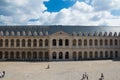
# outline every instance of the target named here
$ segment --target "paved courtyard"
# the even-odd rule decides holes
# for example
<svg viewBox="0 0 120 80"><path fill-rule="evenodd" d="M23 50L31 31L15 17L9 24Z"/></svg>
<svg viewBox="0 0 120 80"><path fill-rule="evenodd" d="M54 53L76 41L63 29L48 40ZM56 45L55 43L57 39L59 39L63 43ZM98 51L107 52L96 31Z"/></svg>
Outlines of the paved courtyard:
<svg viewBox="0 0 120 80"><path fill-rule="evenodd" d="M99 80L101 72L102 74L103 72L105 80L120 80L120 61L103 60L100 61L68 61L62 62L64 61L58 62L0 62L0 71L6 70L6 75L5 77L0 79L1 80L80 80L82 78L82 74L86 71L89 77L89 80ZM49 63L50 67L50 69L46 69Z"/></svg>

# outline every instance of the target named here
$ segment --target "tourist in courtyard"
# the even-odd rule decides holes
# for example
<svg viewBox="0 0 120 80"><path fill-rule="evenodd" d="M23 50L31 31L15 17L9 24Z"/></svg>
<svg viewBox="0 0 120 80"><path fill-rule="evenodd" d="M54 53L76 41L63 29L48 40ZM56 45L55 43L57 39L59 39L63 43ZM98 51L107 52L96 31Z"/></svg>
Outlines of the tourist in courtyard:
<svg viewBox="0 0 120 80"><path fill-rule="evenodd" d="M3 72L0 72L0 78L3 78L5 75L5 71L1 71Z"/></svg>
<svg viewBox="0 0 120 80"><path fill-rule="evenodd" d="M102 72L101 74L101 78L104 79L104 76Z"/></svg>
<svg viewBox="0 0 120 80"><path fill-rule="evenodd" d="M49 69L50 68L49 63L46 69Z"/></svg>

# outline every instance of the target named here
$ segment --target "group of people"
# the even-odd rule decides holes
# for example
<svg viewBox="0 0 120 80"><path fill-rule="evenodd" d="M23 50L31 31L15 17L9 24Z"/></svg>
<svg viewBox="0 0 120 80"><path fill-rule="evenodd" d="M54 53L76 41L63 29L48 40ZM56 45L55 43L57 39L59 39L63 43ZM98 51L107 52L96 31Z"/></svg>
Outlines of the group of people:
<svg viewBox="0 0 120 80"><path fill-rule="evenodd" d="M100 76L99 80L103 80L104 78L104 76L102 72L101 74L101 78Z"/></svg>
<svg viewBox="0 0 120 80"><path fill-rule="evenodd" d="M5 71L1 71L3 72L0 72L0 78L3 78L5 75Z"/></svg>
<svg viewBox="0 0 120 80"><path fill-rule="evenodd" d="M79 80L88 80L88 74L86 72L82 75L82 79Z"/></svg>
<svg viewBox="0 0 120 80"><path fill-rule="evenodd" d="M86 72L82 75L82 79L79 80L88 80L88 74ZM104 80L104 76L102 72L100 77L99 80Z"/></svg>

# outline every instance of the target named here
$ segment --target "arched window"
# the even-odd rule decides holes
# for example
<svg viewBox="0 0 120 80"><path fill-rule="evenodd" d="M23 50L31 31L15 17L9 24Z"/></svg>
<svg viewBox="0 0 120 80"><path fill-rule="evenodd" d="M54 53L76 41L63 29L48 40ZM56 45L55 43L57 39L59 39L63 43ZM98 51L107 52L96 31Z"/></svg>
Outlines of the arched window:
<svg viewBox="0 0 120 80"><path fill-rule="evenodd" d="M3 54L0 50L0 59L2 59L3 55Z"/></svg>
<svg viewBox="0 0 120 80"><path fill-rule="evenodd" d="M120 45L120 39L119 41L119 47Z"/></svg>
<svg viewBox="0 0 120 80"><path fill-rule="evenodd" d="M14 40L12 38L11 43L11 47L14 47Z"/></svg>
<svg viewBox="0 0 120 80"><path fill-rule="evenodd" d="M96 50L95 55L96 60L98 57L98 52Z"/></svg>
<svg viewBox="0 0 120 80"><path fill-rule="evenodd" d="M45 60L49 60L49 53L47 52L45 52Z"/></svg>
<svg viewBox="0 0 120 80"><path fill-rule="evenodd" d="M22 42L22 47L25 47L25 39L23 39Z"/></svg>
<svg viewBox="0 0 120 80"><path fill-rule="evenodd" d="M84 55L84 59L87 59L87 52L85 50Z"/></svg>
<svg viewBox="0 0 120 80"><path fill-rule="evenodd" d="M31 39L28 39L28 47L31 47Z"/></svg>
<svg viewBox="0 0 120 80"><path fill-rule="evenodd" d="M65 55L65 59L69 59L69 52L66 52Z"/></svg>
<svg viewBox="0 0 120 80"><path fill-rule="evenodd" d="M98 41L99 40L95 39L95 46L98 46Z"/></svg>
<svg viewBox="0 0 120 80"><path fill-rule="evenodd" d="M78 54L78 58L79 60L82 59L82 52L79 52Z"/></svg>
<svg viewBox="0 0 120 80"><path fill-rule="evenodd" d="M8 56L8 52L5 52L5 57L4 55L5 59L6 59L10 58Z"/></svg>
<svg viewBox="0 0 120 80"><path fill-rule="evenodd" d="M115 51L115 58L119 57L118 56L118 51Z"/></svg>
<svg viewBox="0 0 120 80"><path fill-rule="evenodd" d="M117 39L115 39L115 46L119 45L118 44Z"/></svg>
<svg viewBox="0 0 120 80"><path fill-rule="evenodd" d="M18 38L16 41L16 47L20 47L20 40Z"/></svg>
<svg viewBox="0 0 120 80"><path fill-rule="evenodd" d="M93 43L91 38L89 41L89 46L92 46Z"/></svg>
<svg viewBox="0 0 120 80"><path fill-rule="evenodd" d="M39 52L39 59L42 60L43 58L43 52Z"/></svg>
<svg viewBox="0 0 120 80"><path fill-rule="evenodd" d="M100 39L100 46L103 46L103 41L104 40Z"/></svg>
<svg viewBox="0 0 120 80"><path fill-rule="evenodd" d="M108 58L108 51L105 51L105 58Z"/></svg>
<svg viewBox="0 0 120 80"><path fill-rule="evenodd" d="M84 42L84 46L87 46L87 40L85 38Z"/></svg>
<svg viewBox="0 0 120 80"><path fill-rule="evenodd" d="M16 58L19 59L20 57L20 52L16 52Z"/></svg>
<svg viewBox="0 0 120 80"><path fill-rule="evenodd" d="M80 38L78 41L78 46L82 46L82 40Z"/></svg>
<svg viewBox="0 0 120 80"><path fill-rule="evenodd" d="M56 39L53 39L52 42L53 46L56 46Z"/></svg>
<svg viewBox="0 0 120 80"><path fill-rule="evenodd" d="M59 46L62 46L63 44L63 43L62 39L59 39Z"/></svg>
<svg viewBox="0 0 120 80"><path fill-rule="evenodd" d="M37 59L37 52L33 52L33 59Z"/></svg>
<svg viewBox="0 0 120 80"><path fill-rule="evenodd" d="M0 47L3 47L3 41L4 40L0 39Z"/></svg>
<svg viewBox="0 0 120 80"><path fill-rule="evenodd" d="M109 45L108 44L108 40L106 38L105 40L105 46Z"/></svg>
<svg viewBox="0 0 120 80"><path fill-rule="evenodd" d="M67 39L65 39L65 46L69 46L69 40Z"/></svg>
<svg viewBox="0 0 120 80"><path fill-rule="evenodd" d="M73 46L76 46L76 39L74 39L73 42Z"/></svg>
<svg viewBox="0 0 120 80"><path fill-rule="evenodd" d="M100 58L103 58L103 53L104 52L100 51Z"/></svg>
<svg viewBox="0 0 120 80"><path fill-rule="evenodd" d="M27 52L27 59L31 59L32 57L32 56L31 52Z"/></svg>
<svg viewBox="0 0 120 80"><path fill-rule="evenodd" d="M41 38L39 41L39 46L42 47L43 45L43 40Z"/></svg>
<svg viewBox="0 0 120 80"><path fill-rule="evenodd" d="M25 52L22 52L22 59L25 59L26 57L26 56Z"/></svg>
<svg viewBox="0 0 120 80"><path fill-rule="evenodd" d="M90 51L89 56L92 60L93 57L93 53L94 52Z"/></svg>
<svg viewBox="0 0 120 80"><path fill-rule="evenodd" d="M8 39L5 39L5 47L8 47L9 43Z"/></svg>
<svg viewBox="0 0 120 80"><path fill-rule="evenodd" d="M57 56L55 51L54 53L53 51L52 55L52 59L56 59Z"/></svg>
<svg viewBox="0 0 120 80"><path fill-rule="evenodd" d="M113 51L110 51L110 58L113 58Z"/></svg>
<svg viewBox="0 0 120 80"><path fill-rule="evenodd" d="M45 46L48 46L49 44L49 42L47 38L45 41Z"/></svg>
<svg viewBox="0 0 120 80"><path fill-rule="evenodd" d="M77 53L75 52L73 52L73 60L76 60L77 56Z"/></svg>
<svg viewBox="0 0 120 80"><path fill-rule="evenodd" d="M10 59L14 59L14 52L10 52Z"/></svg>
<svg viewBox="0 0 120 80"><path fill-rule="evenodd" d="M37 40L35 38L33 41L33 47L37 47Z"/></svg>
<svg viewBox="0 0 120 80"><path fill-rule="evenodd" d="M63 53L61 52L59 52L59 59L62 59L63 57Z"/></svg>
<svg viewBox="0 0 120 80"><path fill-rule="evenodd" d="M113 40L111 38L110 40L110 46L114 45L113 44Z"/></svg>

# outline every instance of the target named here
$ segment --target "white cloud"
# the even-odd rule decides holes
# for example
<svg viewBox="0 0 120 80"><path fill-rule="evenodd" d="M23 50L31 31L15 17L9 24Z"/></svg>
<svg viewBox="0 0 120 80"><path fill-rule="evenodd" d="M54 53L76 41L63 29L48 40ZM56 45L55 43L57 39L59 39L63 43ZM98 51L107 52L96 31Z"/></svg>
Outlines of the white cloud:
<svg viewBox="0 0 120 80"><path fill-rule="evenodd" d="M49 1L47 0L13 0L1 0L6 6L7 7L2 7L5 5L0 6L0 9L4 11L0 11L0 24L32 24L49 25L68 25L106 25L113 26L120 25L120 16L117 16L117 17L111 14L110 11L112 9L119 9L120 7L118 4L120 1L118 0L92 0L92 5L90 5L85 2L81 2L77 1L74 5L69 8L66 9L66 8L63 9L58 12L50 12L44 11L48 9L47 8L43 3L45 1ZM37 21L30 21L30 19L33 19ZM114 7L116 4L117 8ZM88 1L90 0L86 0Z"/></svg>

